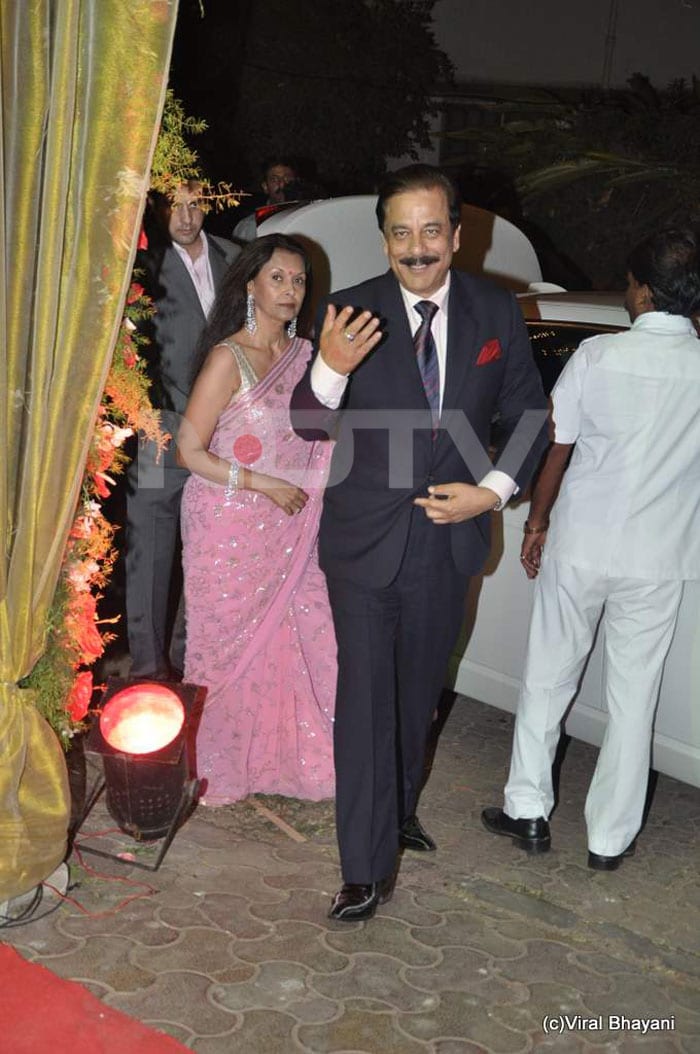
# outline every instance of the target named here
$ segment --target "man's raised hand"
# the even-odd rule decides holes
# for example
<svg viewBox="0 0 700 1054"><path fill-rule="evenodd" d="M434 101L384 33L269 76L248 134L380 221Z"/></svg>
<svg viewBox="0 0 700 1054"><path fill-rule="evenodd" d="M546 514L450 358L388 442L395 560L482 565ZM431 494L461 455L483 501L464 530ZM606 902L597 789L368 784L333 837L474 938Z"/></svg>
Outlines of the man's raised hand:
<svg viewBox="0 0 700 1054"><path fill-rule="evenodd" d="M353 319L355 309L351 306L344 307L338 313L333 305L329 304L325 316L319 342L319 348L322 359L330 368L343 375L349 375L377 344L383 335L379 329L379 319L366 310Z"/></svg>

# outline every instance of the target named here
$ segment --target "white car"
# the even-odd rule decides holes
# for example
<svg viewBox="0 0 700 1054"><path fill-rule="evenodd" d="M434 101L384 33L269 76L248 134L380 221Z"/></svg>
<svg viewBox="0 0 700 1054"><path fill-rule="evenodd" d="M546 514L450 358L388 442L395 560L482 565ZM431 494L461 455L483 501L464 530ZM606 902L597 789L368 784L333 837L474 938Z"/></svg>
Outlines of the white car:
<svg viewBox="0 0 700 1054"><path fill-rule="evenodd" d="M309 248L313 269L313 294L315 300L332 290L342 289L383 273L388 266L375 216L376 196L350 196L307 203L291 203L280 207L257 227L257 236L280 232L297 237ZM517 292L524 292L535 283L538 288L544 287L540 265L532 245L524 234L507 220L474 206L464 205L461 211L461 247L455 258L455 266L474 273L482 273Z"/></svg>
<svg viewBox="0 0 700 1054"><path fill-rule="evenodd" d="M455 265L489 277L517 293L546 392L550 391L564 364L584 337L630 327L622 293L571 293L543 282L538 260L527 238L508 222L469 205L462 210L462 248ZM527 500L523 500L494 515L492 551L484 574L471 581L464 631L450 668L450 684L460 693L511 712L515 710L525 655L533 585L525 576L519 561L523 524L527 517ZM300 236L310 248L314 264L315 297L384 272L387 266L374 216L375 197L326 200L281 213L259 226L259 235L276 231ZM694 703L700 693L700 581L686 582L678 623L664 672L654 734L652 764L657 770L700 787L700 723ZM577 698L566 720L567 733L599 746L607 717L602 697L603 649L598 639L586 669Z"/></svg>
<svg viewBox="0 0 700 1054"><path fill-rule="evenodd" d="M578 292L574 293L562 290L555 292L533 292L517 295L529 331L533 353L541 374L546 394L550 392L558 376L569 357L583 340L598 333L613 332L628 328L630 324L629 316L624 306L622 293Z"/></svg>

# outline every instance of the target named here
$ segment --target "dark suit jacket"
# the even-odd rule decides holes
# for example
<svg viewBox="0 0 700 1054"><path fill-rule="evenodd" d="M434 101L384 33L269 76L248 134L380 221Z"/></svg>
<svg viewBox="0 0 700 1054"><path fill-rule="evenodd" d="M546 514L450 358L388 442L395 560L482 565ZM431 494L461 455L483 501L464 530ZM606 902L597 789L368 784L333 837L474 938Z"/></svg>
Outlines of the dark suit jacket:
<svg viewBox="0 0 700 1054"><path fill-rule="evenodd" d="M155 245L139 252L135 260L136 278L142 282L155 307L155 314L140 327L149 342L143 352L152 386L150 392L152 404L163 412L163 428L175 436L180 416L184 413L191 388L194 351L206 321L195 287L184 263L172 245ZM207 235L210 263L215 291L219 287L230 264L240 252L240 248L225 239ZM174 446L172 442L164 456L164 467L176 468Z"/></svg>
<svg viewBox="0 0 700 1054"><path fill-rule="evenodd" d="M499 455L513 437L504 459L495 465L513 477L520 488L526 486L546 446L545 399L523 319L513 295L482 279L453 270L449 295L446 372L441 423L449 421L449 432L442 430L434 443L431 435L428 409L400 288L392 272L331 295L331 302L370 310L382 319L383 340L350 376L341 410L333 413L320 405L310 387L311 364L292 395L292 419L295 430L305 438L318 438L320 428L337 438L320 530L320 563L326 574L380 587L395 578L405 549L412 511L424 516L412 503L431 483L478 482L490 467L484 452L495 439ZM460 573L475 574L482 568L490 547L490 515L437 529L450 531L453 562ZM541 411L533 433L518 443L520 417L527 410ZM379 428L356 418L348 411L377 411ZM418 410L426 416L421 429L406 432L402 422L411 424ZM490 361L476 365L483 346L489 343ZM408 411L383 422L379 419L385 411ZM390 466L389 434L395 434Z"/></svg>

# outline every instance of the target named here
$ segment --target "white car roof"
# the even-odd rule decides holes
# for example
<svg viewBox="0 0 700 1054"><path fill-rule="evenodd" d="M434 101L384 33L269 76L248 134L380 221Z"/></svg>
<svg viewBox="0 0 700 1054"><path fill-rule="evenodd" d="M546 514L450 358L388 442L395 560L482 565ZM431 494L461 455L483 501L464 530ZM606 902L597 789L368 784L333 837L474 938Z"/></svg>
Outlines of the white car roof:
<svg viewBox="0 0 700 1054"><path fill-rule="evenodd" d="M552 293L529 293L517 295L524 317L529 321L541 320L546 321L624 329L630 327L630 318L623 303L623 292L571 292L564 291Z"/></svg>
<svg viewBox="0 0 700 1054"><path fill-rule="evenodd" d="M361 195L323 200L277 212L260 224L257 231L258 236L274 233L300 236L311 250L315 285L319 282L323 292L345 288L385 272L388 265L375 215L376 195ZM521 291L542 280L541 268L533 247L528 238L508 220L475 206L463 205L461 209L461 245L454 257L454 266L471 273L484 275L514 291Z"/></svg>
<svg viewBox="0 0 700 1054"><path fill-rule="evenodd" d="M629 318L623 304L623 293L570 293L542 281L541 269L533 247L524 233L502 217L471 205L462 205L462 229L461 246L454 258L454 266L475 274L482 274L517 293L526 319L616 328L629 328ZM375 216L376 195L342 197L295 205L275 213L260 224L256 234L282 233L299 237L306 245L312 259L314 301L334 290L345 288L387 271L387 262ZM525 292L538 286L558 290L554 292Z"/></svg>

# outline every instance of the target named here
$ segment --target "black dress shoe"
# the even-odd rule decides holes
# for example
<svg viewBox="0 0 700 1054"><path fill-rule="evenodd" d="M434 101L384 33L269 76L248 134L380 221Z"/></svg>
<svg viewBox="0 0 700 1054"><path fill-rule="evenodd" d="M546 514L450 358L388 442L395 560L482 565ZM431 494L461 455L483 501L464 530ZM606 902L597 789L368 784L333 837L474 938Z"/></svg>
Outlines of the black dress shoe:
<svg viewBox="0 0 700 1054"><path fill-rule="evenodd" d="M636 849L636 841L633 841L623 852L615 856L606 856L589 851L588 856L588 867L595 870L602 871L610 871L617 870L623 862L624 858L634 856Z"/></svg>
<svg viewBox="0 0 700 1054"><path fill-rule="evenodd" d="M393 879L385 879L378 882L367 884L359 884L347 883L338 891L333 900L327 917L339 921L359 921L372 918L376 912L377 906L390 900L393 893Z"/></svg>
<svg viewBox="0 0 700 1054"><path fill-rule="evenodd" d="M514 819L508 816L502 809L495 807L488 807L482 811L481 817L483 825L492 833L510 837L517 846L531 853L542 853L550 850L551 844L549 824L544 818L528 818Z"/></svg>
<svg viewBox="0 0 700 1054"><path fill-rule="evenodd" d="M415 851L424 852L434 851L438 848L434 841L422 826L415 814L406 819L402 824L399 831L399 844L401 848Z"/></svg>

